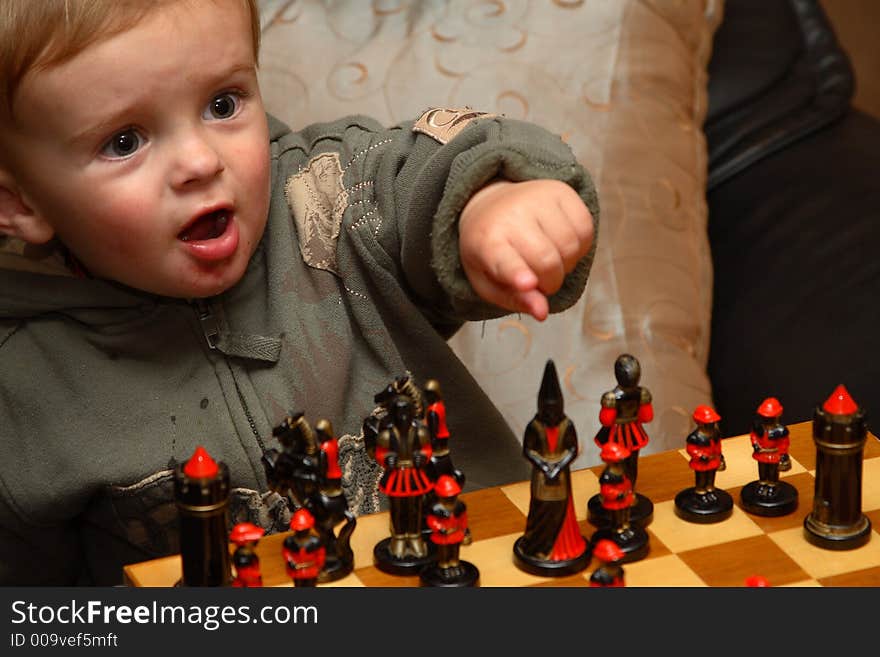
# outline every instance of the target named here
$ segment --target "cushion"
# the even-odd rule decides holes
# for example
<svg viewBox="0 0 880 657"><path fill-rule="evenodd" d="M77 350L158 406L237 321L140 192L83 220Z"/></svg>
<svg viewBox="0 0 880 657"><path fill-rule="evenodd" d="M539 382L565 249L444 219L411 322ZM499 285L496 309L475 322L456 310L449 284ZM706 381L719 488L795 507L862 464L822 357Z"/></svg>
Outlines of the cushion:
<svg viewBox="0 0 880 657"><path fill-rule="evenodd" d="M535 122L561 135L593 176L600 194L601 218L596 258L586 292L574 307L541 323L520 315L466 325L449 342L519 436L536 411L536 396L546 360L554 359L563 387L566 410L580 433L581 451L574 468L601 463L591 437L597 432L600 395L616 385L612 367L619 353L632 353L642 363L642 384L652 392L656 419L647 427L651 440L643 454L684 446L694 407L712 400L706 369L713 274L707 237L705 193L707 154L702 125L707 109L707 68L714 32L722 17L722 0L556 0L547 3L522 0L383 0L326 3L262 0L264 30L260 73L266 109L294 127L351 113L366 113L389 125L416 117L428 107L467 107Z"/></svg>

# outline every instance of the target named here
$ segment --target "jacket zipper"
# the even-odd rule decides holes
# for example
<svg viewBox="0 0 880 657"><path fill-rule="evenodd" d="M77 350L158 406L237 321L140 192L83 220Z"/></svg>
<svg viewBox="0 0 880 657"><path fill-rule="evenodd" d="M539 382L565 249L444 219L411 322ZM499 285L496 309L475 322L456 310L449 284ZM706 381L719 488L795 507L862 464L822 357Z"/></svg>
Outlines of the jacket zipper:
<svg viewBox="0 0 880 657"><path fill-rule="evenodd" d="M209 348L214 351L220 351L217 346L220 332L220 323L212 311L209 303L201 299L196 299L194 303L201 327ZM262 453L266 453L266 448L260 435L231 365L228 359L224 353L224 359L232 380L239 400L251 430L257 441Z"/></svg>

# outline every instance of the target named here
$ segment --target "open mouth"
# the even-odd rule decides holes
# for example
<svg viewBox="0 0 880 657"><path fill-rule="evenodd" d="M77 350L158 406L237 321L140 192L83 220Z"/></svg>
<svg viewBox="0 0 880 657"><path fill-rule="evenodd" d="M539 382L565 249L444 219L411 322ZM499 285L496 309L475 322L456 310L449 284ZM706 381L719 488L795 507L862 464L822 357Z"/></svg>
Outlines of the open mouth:
<svg viewBox="0 0 880 657"><path fill-rule="evenodd" d="M230 217L230 211L226 209L220 209L200 216L186 227L177 237L182 241L201 241L214 239L220 237L226 230Z"/></svg>

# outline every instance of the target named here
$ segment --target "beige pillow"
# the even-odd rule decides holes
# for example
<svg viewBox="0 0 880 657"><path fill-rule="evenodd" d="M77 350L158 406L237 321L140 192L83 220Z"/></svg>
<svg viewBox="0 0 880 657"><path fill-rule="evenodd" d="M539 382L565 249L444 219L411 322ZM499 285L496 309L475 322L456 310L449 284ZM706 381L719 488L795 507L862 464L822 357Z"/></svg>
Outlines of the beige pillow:
<svg viewBox="0 0 880 657"><path fill-rule="evenodd" d="M709 343L712 271L706 228L706 145L701 128L707 104L707 67L714 31L722 18L723 0L355 0L329 3L299 0L262 0L264 30L260 73L267 110L294 127L351 113L366 113L389 125L416 116L430 106L465 106L536 122L561 135L592 174L600 193L601 219L597 255L585 295L574 307L541 323L524 316L467 325L450 343L520 436L536 409L536 395L546 359L554 359L562 382L567 411L579 431L581 449L576 468L600 463L595 443L601 394L615 386L613 364L619 353L632 353L642 363L642 382L654 395L655 420L646 427L651 440L643 454L683 447L695 405L712 402L706 367Z"/></svg>

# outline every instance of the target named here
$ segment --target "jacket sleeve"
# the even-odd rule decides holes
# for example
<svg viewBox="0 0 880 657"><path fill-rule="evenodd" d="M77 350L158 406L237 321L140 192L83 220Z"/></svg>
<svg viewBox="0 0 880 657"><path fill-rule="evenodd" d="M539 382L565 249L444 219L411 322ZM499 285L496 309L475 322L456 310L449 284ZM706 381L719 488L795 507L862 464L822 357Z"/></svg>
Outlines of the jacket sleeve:
<svg viewBox="0 0 880 657"><path fill-rule="evenodd" d="M333 123L310 126L297 134L309 163L328 149L338 149L346 206L339 237L338 256L343 269L347 252L369 267L380 267L396 279L405 292L435 326L451 326L466 321L499 317L510 312L480 299L464 275L459 256L458 227L459 214L472 195L495 177L517 182L543 178L561 180L575 188L588 207L598 229L599 209L594 183L562 139L537 125L471 111L453 132L441 133L423 129L428 111L415 121L407 121L387 129L366 117L349 117ZM595 244L550 300L550 312L559 312L573 305L583 292L595 252Z"/></svg>
<svg viewBox="0 0 880 657"><path fill-rule="evenodd" d="M496 116L489 116L474 119L446 144L439 144L429 135L415 133L414 151L427 150L427 164L406 172L412 176L412 181L400 179L413 192L406 215L405 229L413 230L426 223L429 227L431 277L420 284L419 289L427 290L434 279L449 302L449 310L454 316L470 320L488 319L508 314L508 310L487 304L476 295L461 266L459 247L458 220L461 212L473 194L496 177L516 182L535 179L553 179L565 182L576 190L591 212L594 223L598 229L599 209L595 187L588 173L576 160L570 148L557 136L537 125ZM573 305L583 293L595 252L595 239L593 248L566 278L561 289L549 298L550 312L559 312ZM417 271L416 262L420 255L404 249L403 254L406 272ZM420 200L432 199L432 206L426 207ZM443 172L441 182L435 179L439 170Z"/></svg>

